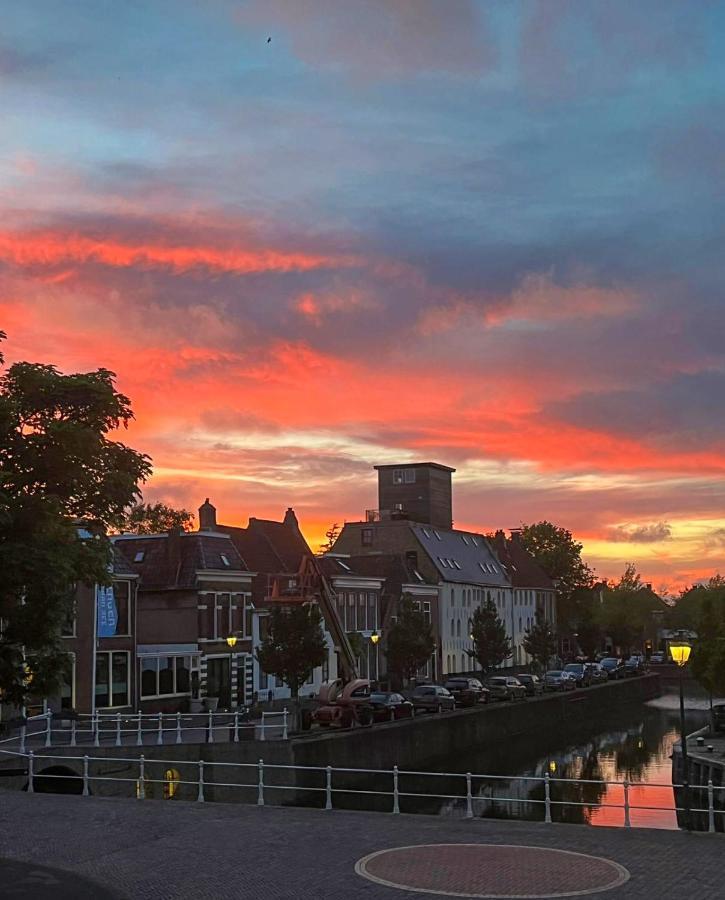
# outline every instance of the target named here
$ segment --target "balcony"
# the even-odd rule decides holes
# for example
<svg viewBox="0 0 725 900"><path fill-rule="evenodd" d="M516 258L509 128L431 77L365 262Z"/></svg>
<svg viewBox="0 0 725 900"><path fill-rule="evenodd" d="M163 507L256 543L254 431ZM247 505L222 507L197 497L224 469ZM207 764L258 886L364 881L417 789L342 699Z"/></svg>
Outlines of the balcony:
<svg viewBox="0 0 725 900"><path fill-rule="evenodd" d="M410 518L409 514L402 507L393 509L368 509L365 511L366 515L365 519L366 523L374 523L383 521L406 520Z"/></svg>

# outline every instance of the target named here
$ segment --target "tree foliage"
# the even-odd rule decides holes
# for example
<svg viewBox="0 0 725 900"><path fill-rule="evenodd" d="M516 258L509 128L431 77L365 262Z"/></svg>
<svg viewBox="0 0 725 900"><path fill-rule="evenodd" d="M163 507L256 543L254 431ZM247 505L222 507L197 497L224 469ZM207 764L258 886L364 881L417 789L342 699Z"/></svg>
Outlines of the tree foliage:
<svg viewBox="0 0 725 900"><path fill-rule="evenodd" d="M320 544L319 551L323 553L332 551L333 548L341 532L341 526L337 523L333 523L325 533L326 541Z"/></svg>
<svg viewBox="0 0 725 900"><path fill-rule="evenodd" d="M641 649L648 636L654 637L657 628L661 623L657 617L659 613L664 617L665 607L657 595L648 587L643 584L634 564L629 563L626 567L624 573L613 587L604 587L601 604L597 608L597 620L602 630L624 654L636 649Z"/></svg>
<svg viewBox="0 0 725 900"><path fill-rule="evenodd" d="M119 524L119 532L141 535L146 534L156 534L169 531L174 528L180 528L185 531L190 531L192 527L194 518L193 514L185 509L177 509L160 502L154 504L141 502L133 505L125 513L123 521Z"/></svg>
<svg viewBox="0 0 725 900"><path fill-rule="evenodd" d="M541 612L537 610L535 622L526 631L523 643L524 650L532 657L539 668L544 671L548 668L551 657L555 655L557 648L557 639L549 624Z"/></svg>
<svg viewBox="0 0 725 900"><path fill-rule="evenodd" d="M476 659L484 676L491 670L502 663L511 656L512 649L510 640L507 636L505 625L499 617L494 602L490 598L475 610L471 622L471 634L474 647L468 654Z"/></svg>
<svg viewBox="0 0 725 900"><path fill-rule="evenodd" d="M711 696L725 693L725 603L718 603L714 597L706 595L703 599L696 630L698 636L692 654L690 665L693 676L708 692Z"/></svg>
<svg viewBox="0 0 725 900"><path fill-rule="evenodd" d="M52 366L22 362L12 365L0 380L0 619L0 691L5 701L21 706L28 695L45 696L57 690L68 660L60 639L61 627L71 613L75 583L109 584L110 546L105 533L121 521L125 509L139 497L139 485L151 472L149 458L110 438L111 432L127 424L133 416L129 399L115 390L114 374L104 368L91 373L64 375Z"/></svg>
<svg viewBox="0 0 725 900"><path fill-rule="evenodd" d="M389 671L406 680L410 680L427 663L435 649L435 641L432 630L423 613L416 609L411 595L405 594L400 601L397 621L388 632L386 651Z"/></svg>
<svg viewBox="0 0 725 900"><path fill-rule="evenodd" d="M263 671L276 676L288 685L294 698L298 696L299 689L310 677L316 667L323 665L328 655L328 651L322 628L322 616L317 604L304 604L286 608L274 605L269 616L267 635L255 654Z"/></svg>

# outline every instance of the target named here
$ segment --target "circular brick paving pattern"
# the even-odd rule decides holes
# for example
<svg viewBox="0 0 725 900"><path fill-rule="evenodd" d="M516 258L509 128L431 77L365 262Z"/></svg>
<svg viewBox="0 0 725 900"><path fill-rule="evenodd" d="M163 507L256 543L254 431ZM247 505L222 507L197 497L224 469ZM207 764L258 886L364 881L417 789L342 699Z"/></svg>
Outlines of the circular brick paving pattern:
<svg viewBox="0 0 725 900"><path fill-rule="evenodd" d="M628 871L617 863L602 858L566 851L537 847L484 844L431 844L387 849L368 855L357 862L355 870L359 875L386 886L424 893L474 898L552 898L581 896L615 888L630 879Z"/></svg>

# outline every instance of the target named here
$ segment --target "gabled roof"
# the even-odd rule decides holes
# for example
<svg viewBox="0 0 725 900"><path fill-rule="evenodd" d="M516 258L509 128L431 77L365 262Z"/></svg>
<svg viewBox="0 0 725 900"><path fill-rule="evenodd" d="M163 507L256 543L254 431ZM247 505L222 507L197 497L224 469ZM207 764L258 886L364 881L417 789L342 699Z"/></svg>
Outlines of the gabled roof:
<svg viewBox="0 0 725 900"><path fill-rule="evenodd" d="M410 528L436 568L442 580L447 582L504 587L508 587L510 583L506 573L487 541L482 535L458 530L446 530L427 525L411 523Z"/></svg>
<svg viewBox="0 0 725 900"><path fill-rule="evenodd" d="M262 574L297 573L300 569L303 558L313 556L312 552L299 531L294 525L288 523L250 517L248 528L220 525L216 525L217 533L223 533L229 536L250 570Z"/></svg>
<svg viewBox="0 0 725 900"><path fill-rule="evenodd" d="M112 537L113 547L121 552L129 569L140 577L140 588L195 588L197 579L196 572L205 570L220 571L232 574L239 574L249 570L228 535L219 533L197 532L182 533L174 535L168 533L138 536L132 535L121 535Z"/></svg>
<svg viewBox="0 0 725 900"><path fill-rule="evenodd" d="M531 554L525 549L516 536L507 539L502 531L497 531L494 536L492 544L497 556L504 567L514 587L529 588L544 590L554 590L555 586L550 578L539 565Z"/></svg>

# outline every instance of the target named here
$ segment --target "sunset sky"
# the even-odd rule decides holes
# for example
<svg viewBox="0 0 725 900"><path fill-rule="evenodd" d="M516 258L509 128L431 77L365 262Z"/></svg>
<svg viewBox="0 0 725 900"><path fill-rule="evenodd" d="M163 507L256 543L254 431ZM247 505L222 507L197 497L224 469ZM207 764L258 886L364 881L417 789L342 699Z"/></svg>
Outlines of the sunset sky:
<svg viewBox="0 0 725 900"><path fill-rule="evenodd" d="M291 504L313 545L331 522L357 518L376 503L375 463L434 460L454 467L456 526L483 531L548 518L575 531L600 576L617 577L630 560L656 588L681 586L725 568L725 302L725 5L704 0L271 0L187 2L5 0L0 42L0 327L7 332L6 359L53 362L66 371L110 367L133 404L137 419L125 440L154 457L155 473L145 496L195 508L209 495L224 522L244 524L249 516L280 518Z"/></svg>

